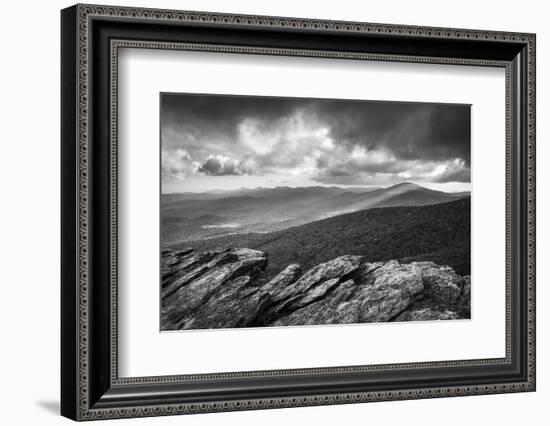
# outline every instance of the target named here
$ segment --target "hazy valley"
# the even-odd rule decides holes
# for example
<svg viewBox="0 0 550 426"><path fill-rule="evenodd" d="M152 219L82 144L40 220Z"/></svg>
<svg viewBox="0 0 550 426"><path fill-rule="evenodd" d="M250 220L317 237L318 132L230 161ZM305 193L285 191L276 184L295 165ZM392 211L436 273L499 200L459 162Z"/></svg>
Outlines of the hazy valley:
<svg viewBox="0 0 550 426"><path fill-rule="evenodd" d="M285 187L246 189L205 193L165 194L161 197L162 220L162 239L164 247L187 241L193 241L225 235L249 233L266 233L280 230L339 215L377 207L428 205L453 201L460 198L469 197L468 193L454 194L431 190L412 183L402 183L388 188L368 187L351 188L331 187Z"/></svg>

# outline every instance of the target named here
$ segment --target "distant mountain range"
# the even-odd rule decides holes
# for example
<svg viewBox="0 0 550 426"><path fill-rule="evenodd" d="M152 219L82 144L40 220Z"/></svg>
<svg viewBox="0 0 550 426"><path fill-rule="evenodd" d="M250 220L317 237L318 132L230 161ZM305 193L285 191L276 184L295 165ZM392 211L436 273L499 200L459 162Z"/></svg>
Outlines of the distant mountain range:
<svg viewBox="0 0 550 426"><path fill-rule="evenodd" d="M193 199L198 200L215 199L220 198L235 197L245 195L261 196L282 195L293 193L314 192L320 190L329 193L351 192L360 194L382 189L384 189L379 186L361 187L317 186L295 187L283 186L271 188L266 187L246 188L245 187L233 190L213 190L205 192L191 192L162 194L163 198L172 202Z"/></svg>
<svg viewBox="0 0 550 426"><path fill-rule="evenodd" d="M162 226L162 237L164 246L183 241L197 240L216 237L223 235L254 232L261 233L272 232L330 217L378 207L407 206L417 206L444 203L469 197L469 193L449 193L432 190L410 182L404 182L387 188L375 187L357 187L351 188L312 186L308 187L287 187L244 189L229 191L216 191L201 193L163 194L161 198Z"/></svg>

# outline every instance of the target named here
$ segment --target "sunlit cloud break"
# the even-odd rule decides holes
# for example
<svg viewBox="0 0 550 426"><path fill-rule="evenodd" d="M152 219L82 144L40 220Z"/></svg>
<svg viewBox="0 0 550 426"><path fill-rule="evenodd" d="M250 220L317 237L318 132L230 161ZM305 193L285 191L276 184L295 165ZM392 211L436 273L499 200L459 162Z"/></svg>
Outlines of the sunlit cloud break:
<svg viewBox="0 0 550 426"><path fill-rule="evenodd" d="M470 105L292 98L183 94L163 94L161 104L162 192L179 192L259 186L278 186L284 183L289 186L318 185L389 185L407 180L428 184L448 184L468 186L470 182Z"/></svg>

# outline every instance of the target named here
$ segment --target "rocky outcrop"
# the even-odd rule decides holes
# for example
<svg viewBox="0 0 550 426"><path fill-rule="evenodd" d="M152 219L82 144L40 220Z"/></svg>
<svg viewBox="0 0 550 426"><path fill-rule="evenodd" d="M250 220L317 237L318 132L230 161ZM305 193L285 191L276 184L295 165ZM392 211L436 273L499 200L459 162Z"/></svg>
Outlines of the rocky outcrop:
<svg viewBox="0 0 550 426"><path fill-rule="evenodd" d="M251 283L251 278L264 269L267 263L267 257L265 253L256 250L246 249L231 249L198 254L188 253L174 255L181 263L188 266L181 267L179 263L172 263L172 267L175 271L163 282L162 301L163 328L168 329L197 328L189 325L199 320L199 315L203 312L206 305L215 303L216 298L224 305L229 297L238 298L241 294L242 287ZM247 280L236 280L248 276ZM244 304L245 295L244 299L240 299ZM205 313L210 316L210 311ZM213 296L214 300L210 301Z"/></svg>
<svg viewBox="0 0 550 426"><path fill-rule="evenodd" d="M470 318L470 276L461 277L451 268L430 262L416 262L401 264L395 260L373 263L361 256L345 255L321 264L303 273L300 265L291 264L269 281L264 275L268 259L264 252L243 248L197 252L190 249L164 250L162 257L162 330L333 324L402 321L443 320Z"/></svg>

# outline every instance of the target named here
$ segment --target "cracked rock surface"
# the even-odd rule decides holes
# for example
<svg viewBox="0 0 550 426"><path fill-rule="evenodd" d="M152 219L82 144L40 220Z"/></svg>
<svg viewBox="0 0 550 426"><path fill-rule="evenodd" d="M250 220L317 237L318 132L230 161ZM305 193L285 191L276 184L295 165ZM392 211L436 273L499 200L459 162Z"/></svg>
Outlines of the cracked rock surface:
<svg viewBox="0 0 550 426"><path fill-rule="evenodd" d="M162 255L162 329L167 330L335 324L404 321L449 320L470 317L470 276L458 276L452 268L429 262L416 262L401 264L394 260L386 262L370 262L362 256L352 255L340 256L304 272L298 263L289 265L272 279L267 280L264 273L268 260L265 252L245 248L233 248L196 253L191 249L170 250L164 249Z"/></svg>

